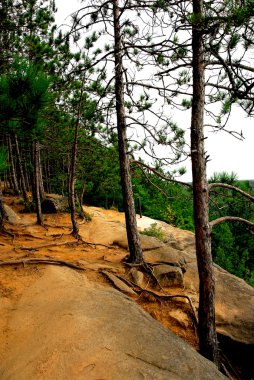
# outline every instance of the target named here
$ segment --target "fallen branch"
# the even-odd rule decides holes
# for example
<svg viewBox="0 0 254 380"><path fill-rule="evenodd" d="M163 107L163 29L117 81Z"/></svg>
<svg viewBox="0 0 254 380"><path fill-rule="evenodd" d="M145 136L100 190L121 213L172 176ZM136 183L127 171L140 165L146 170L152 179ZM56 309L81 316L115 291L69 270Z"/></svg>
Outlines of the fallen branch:
<svg viewBox="0 0 254 380"><path fill-rule="evenodd" d="M56 265L65 266L70 267L70 268L84 271L86 269L73 263L62 260L51 259L35 258L31 258L29 259L12 260L8 261L0 261L0 266L16 265L21 264L25 265L26 264L37 264Z"/></svg>

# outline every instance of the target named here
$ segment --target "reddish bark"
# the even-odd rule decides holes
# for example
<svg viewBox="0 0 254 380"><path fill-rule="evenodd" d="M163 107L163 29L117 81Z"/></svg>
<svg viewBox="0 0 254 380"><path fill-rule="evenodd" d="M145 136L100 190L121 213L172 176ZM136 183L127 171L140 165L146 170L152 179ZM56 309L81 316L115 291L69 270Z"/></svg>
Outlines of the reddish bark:
<svg viewBox="0 0 254 380"><path fill-rule="evenodd" d="M121 37L120 14L119 4L118 0L113 1L114 25L115 53L115 90L116 102L117 120L118 144L122 190L124 202L125 217L129 251L130 254L129 261L133 263L143 263L143 256L140 239L137 227L134 199L131 179L130 164L127 151L127 130L125 113L124 98L123 62Z"/></svg>
<svg viewBox="0 0 254 380"><path fill-rule="evenodd" d="M192 44L193 58L193 91L192 110L191 133L191 149L193 184L194 214L196 249L199 277L199 332L200 348L201 354L211 360L218 366L219 364L219 354L215 321L215 282L211 250L211 234L209 222L208 185L206 175L206 163L204 145L204 118L205 88L204 71L205 73L203 46L203 39L201 21L203 6L203 0L193 0L193 12L195 16L193 24Z"/></svg>

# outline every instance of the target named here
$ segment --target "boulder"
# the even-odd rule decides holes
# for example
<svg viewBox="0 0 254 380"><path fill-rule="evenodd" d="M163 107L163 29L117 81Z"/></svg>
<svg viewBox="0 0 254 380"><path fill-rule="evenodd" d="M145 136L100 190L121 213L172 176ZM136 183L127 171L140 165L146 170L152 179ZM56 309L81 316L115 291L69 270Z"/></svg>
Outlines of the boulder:
<svg viewBox="0 0 254 380"><path fill-rule="evenodd" d="M182 270L178 267L169 265L161 264L163 265L158 265L154 266L153 271L153 273L155 277L161 286L166 287L179 287L184 288L184 283Z"/></svg>
<svg viewBox="0 0 254 380"><path fill-rule="evenodd" d="M141 241L142 249L144 252L148 250L157 249L164 246L165 244L158 239L154 237L143 235L141 233L140 237ZM125 230L121 235L117 236L118 237L114 240L113 244L115 244L122 248L127 249L128 249L128 243L127 238Z"/></svg>
<svg viewBox="0 0 254 380"><path fill-rule="evenodd" d="M146 261L150 263L163 263L184 268L186 262L185 259L183 252L165 244L163 244L163 245L157 248L152 248L151 250L147 250L144 252L144 256L145 260Z"/></svg>
<svg viewBox="0 0 254 380"><path fill-rule="evenodd" d="M59 212L66 212L68 209L68 200L67 198L60 195L54 194L47 194L45 199L42 201L41 205L42 213L47 214L53 214Z"/></svg>
<svg viewBox="0 0 254 380"><path fill-rule="evenodd" d="M212 363L201 356L185 342L164 327L144 311L132 300L118 291L93 284L84 275L67 268L47 267L40 278L28 287L12 309L12 316L6 325L7 332L6 341L0 348L0 380L54 379L83 380L107 379L114 380L139 380L143 379L156 380L221 380L225 378L215 367Z"/></svg>
<svg viewBox="0 0 254 380"><path fill-rule="evenodd" d="M5 204L4 207L4 209L6 216L7 221L11 224L16 224L20 221L20 217L13 211L11 207Z"/></svg>
<svg viewBox="0 0 254 380"><path fill-rule="evenodd" d="M102 271L102 272L110 281L116 288L126 294L131 296L132 295L136 295L136 294L131 287L130 287L124 282L116 276L110 272Z"/></svg>
<svg viewBox="0 0 254 380"><path fill-rule="evenodd" d="M143 288L145 280L144 274L140 271L135 268L131 268L130 273L135 284L142 288Z"/></svg>

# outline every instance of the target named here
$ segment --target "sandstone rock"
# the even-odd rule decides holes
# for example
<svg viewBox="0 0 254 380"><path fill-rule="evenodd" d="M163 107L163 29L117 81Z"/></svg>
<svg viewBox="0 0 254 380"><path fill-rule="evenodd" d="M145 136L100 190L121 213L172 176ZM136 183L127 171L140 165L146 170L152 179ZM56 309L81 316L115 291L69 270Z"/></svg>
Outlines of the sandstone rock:
<svg viewBox="0 0 254 380"><path fill-rule="evenodd" d="M6 215L7 221L12 224L16 224L20 221L20 217L13 211L11 207L5 204L4 207L4 208Z"/></svg>
<svg viewBox="0 0 254 380"><path fill-rule="evenodd" d="M140 287L142 288L144 284L144 275L140 270L139 272L136 268L132 268L130 272L134 282L136 284Z"/></svg>
<svg viewBox="0 0 254 380"><path fill-rule="evenodd" d="M97 379L124 380L203 380L226 379L215 367L212 363L201 356L182 340L161 325L139 307L134 301L113 289L108 289L97 284L91 284L84 274L80 274L67 268L47 267L41 277L26 289L21 298L16 302L7 326L8 330L7 340L0 348L0 380L56 379L67 380L93 380Z"/></svg>
<svg viewBox="0 0 254 380"><path fill-rule="evenodd" d="M181 242L174 240L169 240L171 241L167 242L167 246L168 245L177 250L181 251L185 250L184 249L183 243L182 245Z"/></svg>
<svg viewBox="0 0 254 380"><path fill-rule="evenodd" d="M164 243L159 240L156 238L151 236L141 235L140 236L142 248L142 249L144 252L148 250L157 249L164 246ZM126 233L122 234L114 240L114 244L115 244L121 247L121 248L128 249L128 245Z"/></svg>
<svg viewBox="0 0 254 380"><path fill-rule="evenodd" d="M162 246L156 249L153 249L145 251L144 254L145 260L150 263L165 263L171 265L182 267L186 266L185 265L185 260L183 252L177 250L165 244L162 245Z"/></svg>
<svg viewBox="0 0 254 380"><path fill-rule="evenodd" d="M216 289L216 315L217 329L218 333L230 338L235 341L243 344L254 345L254 289L243 280L231 274L219 267L215 265ZM166 234L171 234L179 246L172 244L169 250L164 246L154 250L145 252L145 259L150 262L156 262L179 263L180 257L180 264L184 263L185 272L184 277L185 291L192 299L196 307L198 307L199 282L195 249L195 238L193 233L176 228L161 222L161 224ZM179 248L176 250L173 248Z"/></svg>
<svg viewBox="0 0 254 380"><path fill-rule="evenodd" d="M136 294L131 287L128 286L125 282L121 281L118 277L111 273L110 272L102 271L102 272L113 284L117 289L128 295L136 295Z"/></svg>
<svg viewBox="0 0 254 380"><path fill-rule="evenodd" d="M45 199L42 201L41 205L42 213L47 214L53 214L59 212L66 212L64 211L68 210L68 202L67 198L56 194L47 194Z"/></svg>
<svg viewBox="0 0 254 380"><path fill-rule="evenodd" d="M243 280L229 273L216 265L214 268L216 283L216 306L216 323L218 333L222 334L238 342L245 344L250 344L254 345L254 288L250 286ZM189 248L182 252L186 260L184 280L186 293L190 295L196 307L198 306L199 282L197 266L194 245L189 245Z"/></svg>
<svg viewBox="0 0 254 380"><path fill-rule="evenodd" d="M236 341L246 344L254 344L254 289L246 284L244 281L224 271L221 268L215 267L216 285L216 313L218 332ZM166 235L170 235L179 244L178 250L176 245L169 243L165 244L152 237L141 235L144 252L145 260L153 264L160 263L172 264L180 267L187 272L184 275L184 281L186 294L190 296L195 306L198 307L199 282L195 250L195 243L194 234L189 231L185 231L162 222L160 223ZM111 244L114 242L122 242L122 247L127 249L127 239L123 224L117 223L109 222L106 217L95 216L92 223L88 227L81 227L80 230L84 240L105 244ZM150 224L154 222L152 219Z"/></svg>
<svg viewBox="0 0 254 380"><path fill-rule="evenodd" d="M158 265L154 266L153 271L153 273L156 278L161 286L166 287L179 287L183 288L184 286L183 274L181 269L179 267L168 265L162 264L164 265Z"/></svg>

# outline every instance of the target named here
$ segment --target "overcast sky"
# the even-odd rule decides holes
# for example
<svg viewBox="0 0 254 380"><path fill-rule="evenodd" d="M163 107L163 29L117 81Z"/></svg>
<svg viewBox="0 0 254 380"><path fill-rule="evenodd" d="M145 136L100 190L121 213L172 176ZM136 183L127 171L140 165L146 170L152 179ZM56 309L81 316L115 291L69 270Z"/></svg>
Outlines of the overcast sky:
<svg viewBox="0 0 254 380"><path fill-rule="evenodd" d="M220 172L224 171L237 173L239 179L254 179L254 163L253 154L254 150L253 146L254 140L254 119L249 119L240 108L236 108L227 126L227 129L234 131L242 132L245 138L242 142L223 131L215 133L206 131L206 149L210 159L207 165L207 173L209 178L215 172ZM69 22L65 19L73 12L80 8L82 5L80 0L56 0L56 5L58 9L56 20L58 24L67 23ZM180 127L186 130L186 140L189 136L190 118L189 113L186 113L181 112L181 115L171 115L177 120L179 127ZM188 173L180 178L184 181L191 181L191 167L190 162L185 164Z"/></svg>

